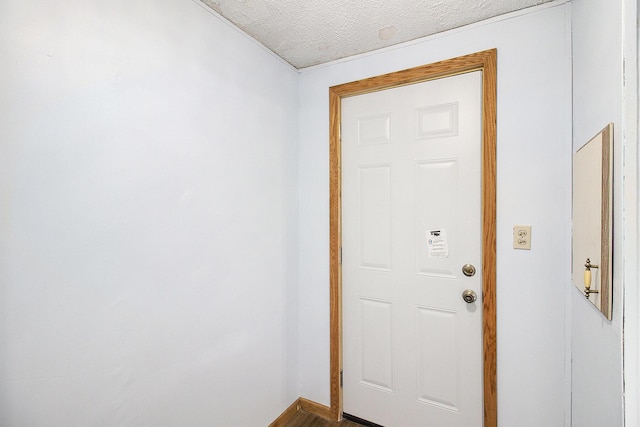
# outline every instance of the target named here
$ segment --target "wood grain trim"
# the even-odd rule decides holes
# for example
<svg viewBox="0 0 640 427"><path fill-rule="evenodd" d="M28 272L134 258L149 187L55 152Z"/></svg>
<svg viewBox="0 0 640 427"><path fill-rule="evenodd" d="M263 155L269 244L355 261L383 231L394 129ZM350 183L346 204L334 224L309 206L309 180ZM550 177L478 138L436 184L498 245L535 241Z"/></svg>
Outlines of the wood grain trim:
<svg viewBox="0 0 640 427"><path fill-rule="evenodd" d="M330 166L329 178L330 184L330 419L336 421L340 420L342 412L342 392L340 382L340 373L342 369L342 273L340 259L340 248L342 240L341 233L341 149L340 140L341 96L331 88L329 93L330 113L330 154L329 158Z"/></svg>
<svg viewBox="0 0 640 427"><path fill-rule="evenodd" d="M276 420L275 420L267 427L285 427L297 413L301 410L320 417L330 421L332 420L330 408L326 406L301 397L295 400Z"/></svg>
<svg viewBox="0 0 640 427"><path fill-rule="evenodd" d="M334 93L341 98L359 95L414 83L437 79L438 78L484 69L487 61L492 54L495 56L496 49L493 49L446 60L409 69L352 82L336 86L330 88L330 92Z"/></svg>
<svg viewBox="0 0 640 427"><path fill-rule="evenodd" d="M282 427L286 426L289 421L294 417L297 412L301 409L300 398L295 401L275 420L267 427Z"/></svg>
<svg viewBox="0 0 640 427"><path fill-rule="evenodd" d="M484 427L497 427L497 354L496 331L496 160L497 49L492 49L423 66L331 87L329 91L330 117L329 167L330 189L330 402L330 418L338 421L342 412L342 391L340 387L340 372L342 368L342 333L341 268L339 256L341 241L341 166L340 125L341 115L340 106L342 98L478 70L483 71L483 117L482 180L483 290L483 329Z"/></svg>
<svg viewBox="0 0 640 427"><path fill-rule="evenodd" d="M602 131L602 184L601 193L602 197L601 214L602 221L601 236L600 287L600 310L609 321L612 317L612 309L611 286L612 278L611 271L612 263L611 230L612 174L612 148L613 124L608 124Z"/></svg>
<svg viewBox="0 0 640 427"><path fill-rule="evenodd" d="M333 420L331 410L329 407L301 397L299 400L300 408L305 411L312 414L316 415L327 420Z"/></svg>
<svg viewBox="0 0 640 427"><path fill-rule="evenodd" d="M496 226L497 146L497 53L494 49L491 55L487 56L482 69L483 73L483 135L482 158L482 225L483 247L483 323L484 417L484 427L497 427L497 340L496 333L497 329L496 308Z"/></svg>

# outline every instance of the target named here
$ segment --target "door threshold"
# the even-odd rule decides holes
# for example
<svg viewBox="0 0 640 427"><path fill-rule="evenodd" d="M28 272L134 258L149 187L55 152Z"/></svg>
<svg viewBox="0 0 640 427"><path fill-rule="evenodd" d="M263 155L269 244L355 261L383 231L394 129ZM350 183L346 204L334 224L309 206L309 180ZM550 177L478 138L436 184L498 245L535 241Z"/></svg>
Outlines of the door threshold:
<svg viewBox="0 0 640 427"><path fill-rule="evenodd" d="M347 420L352 421L361 425L368 427L384 427L384 426L365 420L355 416L347 413L343 413L343 418Z"/></svg>

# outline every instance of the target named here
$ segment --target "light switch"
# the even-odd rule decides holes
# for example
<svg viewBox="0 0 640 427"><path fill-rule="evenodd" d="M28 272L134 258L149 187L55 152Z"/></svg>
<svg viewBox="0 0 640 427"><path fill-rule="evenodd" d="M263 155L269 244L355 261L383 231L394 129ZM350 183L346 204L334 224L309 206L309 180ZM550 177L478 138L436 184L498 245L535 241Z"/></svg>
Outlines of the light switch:
<svg viewBox="0 0 640 427"><path fill-rule="evenodd" d="M516 249L531 250L531 226L523 225L514 225L513 230L513 248Z"/></svg>

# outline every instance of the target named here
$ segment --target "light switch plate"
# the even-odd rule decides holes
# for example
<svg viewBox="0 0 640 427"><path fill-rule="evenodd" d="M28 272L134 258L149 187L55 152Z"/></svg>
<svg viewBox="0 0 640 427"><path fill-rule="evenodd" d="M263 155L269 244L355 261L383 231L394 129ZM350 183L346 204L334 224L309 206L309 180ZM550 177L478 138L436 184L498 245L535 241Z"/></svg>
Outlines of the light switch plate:
<svg viewBox="0 0 640 427"><path fill-rule="evenodd" d="M513 249L531 250L531 226L525 225L514 225L513 230Z"/></svg>

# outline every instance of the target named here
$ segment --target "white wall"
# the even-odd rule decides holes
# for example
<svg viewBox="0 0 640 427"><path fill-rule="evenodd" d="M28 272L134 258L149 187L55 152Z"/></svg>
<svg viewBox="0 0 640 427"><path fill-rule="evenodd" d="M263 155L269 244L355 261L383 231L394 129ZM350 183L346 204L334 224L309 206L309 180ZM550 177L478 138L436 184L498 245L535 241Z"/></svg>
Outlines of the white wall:
<svg viewBox="0 0 640 427"><path fill-rule="evenodd" d="M303 396L325 404L329 404L329 383L328 136L328 87L343 83L491 48L498 48L498 202L497 235L498 398L499 425L527 427L568 425L570 403L567 319L567 303L570 274L571 91L569 5L563 2L474 25L395 48L305 70L300 77L299 175L300 251L300 377ZM532 224L532 251L522 251L511 249L513 224Z"/></svg>
<svg viewBox="0 0 640 427"><path fill-rule="evenodd" d="M572 353L573 423L577 426L619 426L623 424L622 387L622 308L624 256L622 184L623 180L622 59L623 51L622 40L622 1L592 0L574 0L572 4L573 54L573 147L575 151L590 139L609 122L614 122L614 220L613 308L612 321L607 321L584 297L577 289L572 289Z"/></svg>
<svg viewBox="0 0 640 427"><path fill-rule="evenodd" d="M212 425L265 427L298 396L295 374L297 341L296 311L297 263L296 206L297 72L193 1L175 0L56 1L0 1L0 333L0 426L193 426Z"/></svg>
<svg viewBox="0 0 640 427"><path fill-rule="evenodd" d="M640 427L640 290L638 286L640 275L640 256L639 252L640 234L640 214L639 157L638 137L640 133L639 89L640 85L638 38L640 33L639 24L639 5L637 0L623 0L623 46L625 66L625 75L623 89L624 167L623 201L624 229L624 297L623 341L624 353L623 357L625 425L629 427Z"/></svg>
<svg viewBox="0 0 640 427"><path fill-rule="evenodd" d="M638 281L640 276L639 249L640 238L639 227L639 179L638 168L639 160L638 139L640 122L638 105L639 97L638 49L639 21L637 0L622 0L622 32L624 65L623 102L623 115L622 119L623 129L624 160L623 165L623 202L624 268L623 273L624 293L623 297L624 311L623 328L624 412L624 422L627 427L640 427L640 292Z"/></svg>
<svg viewBox="0 0 640 427"><path fill-rule="evenodd" d="M639 372L638 339L640 302L638 288L638 184L638 5L636 0L620 0L616 2L574 0L574 17L573 21L574 47L573 77L574 83L574 150L580 147L596 131L597 123L614 122L615 131L614 151L614 316L611 322L604 321L584 304L579 295L574 297L573 322L573 410L575 422L585 426L622 425L624 405L624 425L629 426L640 426L638 402Z"/></svg>

